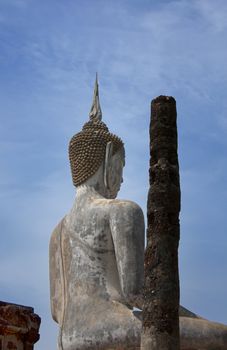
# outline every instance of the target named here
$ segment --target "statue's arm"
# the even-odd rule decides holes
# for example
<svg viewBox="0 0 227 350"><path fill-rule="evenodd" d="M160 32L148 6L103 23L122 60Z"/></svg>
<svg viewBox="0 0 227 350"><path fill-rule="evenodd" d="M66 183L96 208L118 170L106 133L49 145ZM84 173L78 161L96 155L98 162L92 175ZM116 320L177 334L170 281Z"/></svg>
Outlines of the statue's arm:
<svg viewBox="0 0 227 350"><path fill-rule="evenodd" d="M142 296L141 298L144 276L144 217L141 208L135 203L127 201L117 201L111 210L110 225L114 246L120 282L122 293L127 303L132 306L142 308Z"/></svg>
<svg viewBox="0 0 227 350"><path fill-rule="evenodd" d="M51 236L49 248L49 263L50 285L50 291L51 311L53 319L58 323L61 324L61 321L63 312L63 308L64 302L63 303L64 293L63 288L64 284L63 280L62 265L61 243L62 225L63 219L54 230Z"/></svg>

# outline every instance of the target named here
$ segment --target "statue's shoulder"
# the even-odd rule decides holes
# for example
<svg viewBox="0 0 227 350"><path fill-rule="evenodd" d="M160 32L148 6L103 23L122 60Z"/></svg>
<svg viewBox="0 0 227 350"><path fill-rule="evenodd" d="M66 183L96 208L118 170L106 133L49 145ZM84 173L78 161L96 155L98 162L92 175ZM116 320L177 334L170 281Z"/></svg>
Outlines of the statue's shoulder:
<svg viewBox="0 0 227 350"><path fill-rule="evenodd" d="M99 204L106 208L107 211L109 212L110 216L115 215L117 212L118 214L119 215L127 215L125 214L131 215L135 214L143 217L143 212L141 208L138 204L134 202L129 200L119 199L99 199L97 202L97 204Z"/></svg>
<svg viewBox="0 0 227 350"><path fill-rule="evenodd" d="M121 199L116 199L114 200L110 200L114 206L119 207L121 209L123 208L127 210L140 211L142 211L141 207L136 203L134 201Z"/></svg>

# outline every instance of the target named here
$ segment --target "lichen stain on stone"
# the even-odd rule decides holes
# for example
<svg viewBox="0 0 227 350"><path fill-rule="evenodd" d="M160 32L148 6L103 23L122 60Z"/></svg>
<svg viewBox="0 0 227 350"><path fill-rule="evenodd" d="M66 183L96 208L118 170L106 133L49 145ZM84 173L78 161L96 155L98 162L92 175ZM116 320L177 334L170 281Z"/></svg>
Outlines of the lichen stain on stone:
<svg viewBox="0 0 227 350"><path fill-rule="evenodd" d="M12 350L16 350L17 349L17 345L15 344L11 341L9 341L7 345L7 349Z"/></svg>

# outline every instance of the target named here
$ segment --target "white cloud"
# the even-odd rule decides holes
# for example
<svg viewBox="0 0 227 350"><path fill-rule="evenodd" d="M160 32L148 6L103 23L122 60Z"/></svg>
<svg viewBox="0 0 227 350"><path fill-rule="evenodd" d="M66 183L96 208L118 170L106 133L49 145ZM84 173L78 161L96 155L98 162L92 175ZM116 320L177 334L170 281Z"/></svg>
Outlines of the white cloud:
<svg viewBox="0 0 227 350"><path fill-rule="evenodd" d="M79 131L87 118L91 102L95 70L98 70L100 79L100 96L104 120L111 130L123 138L127 148L125 178L119 197L135 200L143 207L145 215L148 180L148 127L150 115L150 99L160 94L169 94L177 97L180 144L184 166L181 173L183 202L182 221L182 297L187 306L193 303L193 311L197 312L202 298L208 300L203 306L213 315L215 311L208 305L210 300L214 301L216 295L221 298L215 301L223 322L226 317L224 313L226 282L223 273L223 267L227 263L224 257L220 261L217 253L213 252L212 227L217 219L217 232L223 232L226 226L223 211L226 196L224 178L226 171L226 159L220 151L225 143L223 135L226 131L226 72L226 1L186 1L182 0L137 6L131 3L99 2L86 8L83 1L63 3L53 8L51 2L35 2L28 8L27 19L21 24L16 4L31 4L26 1L15 1L14 11L7 24L11 30L5 32L7 40L2 48L2 61L1 134L4 141L1 145L2 167L0 177L4 198L1 209L1 216L5 226L4 244L7 248L8 256L2 257L0 266L5 291L7 286L15 292L15 298L19 303L25 290L32 291L29 301L42 311L41 341L36 345L36 349L55 349L55 329L48 336L48 331L51 326L48 295L48 244L51 231L72 205L74 194L69 168L66 169L67 141L73 133ZM215 257L212 280L204 276L211 267L210 258L213 253ZM224 244L219 237L215 246L218 252ZM212 281L222 290L218 291L211 287ZM217 192L221 199L218 204ZM26 159L29 166L24 166Z"/></svg>
<svg viewBox="0 0 227 350"><path fill-rule="evenodd" d="M213 2L215 1L209 0L203 1L195 0L195 5L198 10L206 21L213 26L213 27L216 31L220 33L221 32L227 28L227 4L225 0L220 0Z"/></svg>

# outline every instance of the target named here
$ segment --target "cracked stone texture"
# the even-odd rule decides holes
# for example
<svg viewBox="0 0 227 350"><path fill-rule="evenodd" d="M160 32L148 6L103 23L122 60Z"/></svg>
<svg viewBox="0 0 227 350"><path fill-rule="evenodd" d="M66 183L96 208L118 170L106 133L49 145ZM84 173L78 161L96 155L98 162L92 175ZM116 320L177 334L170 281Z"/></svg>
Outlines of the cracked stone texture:
<svg viewBox="0 0 227 350"><path fill-rule="evenodd" d="M147 209L148 224L147 235L147 246L145 254L145 280L144 297L143 320L142 345L144 349L150 349L150 341L153 350L157 349L176 350L180 348L179 341L179 284L178 261L178 248L180 231L179 226L180 198L179 170L177 149L176 103L174 97L160 96L152 101L151 108L150 139L150 187L148 196ZM148 336L149 340L149 346L145 340Z"/></svg>
<svg viewBox="0 0 227 350"><path fill-rule="evenodd" d="M145 255L145 290L142 337L141 350L174 350L178 349L185 350L227 350L227 326L206 320L180 306L179 311L180 316L178 320L179 292L178 261L179 226L180 198L179 171L177 149L176 104L174 98L166 96L160 96L152 101L152 117L150 128L151 145L150 150L151 157L150 162L150 188L148 196L148 222L147 239L148 243ZM180 332L180 345L179 342L179 330Z"/></svg>
<svg viewBox="0 0 227 350"><path fill-rule="evenodd" d="M41 320L39 316L34 313L34 308L10 303L0 301L0 350L32 350L34 345L39 339L39 329Z"/></svg>
<svg viewBox="0 0 227 350"><path fill-rule="evenodd" d="M60 222L52 233L50 243L50 288L52 317L59 325L58 350L134 350L140 348L141 328L141 312L133 312L133 306L142 308L142 296L144 260L144 223L142 211L137 204L127 200L118 200L113 194L117 195L122 179L123 158L120 154L111 154L111 147L106 147L106 154L102 164L97 172L77 189L75 201L71 210ZM180 323L181 349L227 350L227 327L219 324L200 319L198 316L181 307L180 312ZM166 157L172 165L176 165L176 160L173 155L174 151L169 154L165 149L165 144L175 137L175 133L168 135L163 131L156 134L156 142L160 137L164 149L156 148L156 154L153 158L155 167L157 159L161 158L153 172L157 177L156 183L162 182L163 175L162 171L166 171L165 177L173 184L166 194L164 202L157 190L150 202L152 210L152 199L161 209L163 205L168 209L167 214L160 210L158 214L162 220L161 224L172 229L177 239L178 231L176 214L179 210L179 193L176 185L178 180L174 167L169 167L162 159ZM178 316L178 311L174 308L169 311ZM164 289L162 296L171 297ZM168 248L164 248L169 262ZM159 350L167 350L168 348L159 346ZM178 300L177 287L174 297ZM163 314L168 314L169 310L163 310ZM160 257L156 249L156 259ZM163 322L160 318L160 330ZM159 158L161 150L163 155ZM149 350L154 348L147 346ZM163 187L167 186L164 181ZM171 199L174 194L174 200Z"/></svg>

